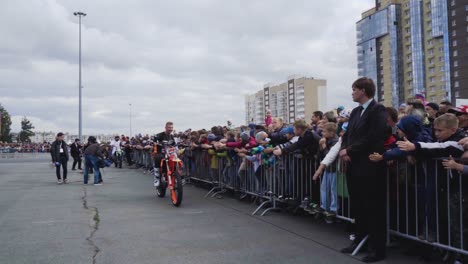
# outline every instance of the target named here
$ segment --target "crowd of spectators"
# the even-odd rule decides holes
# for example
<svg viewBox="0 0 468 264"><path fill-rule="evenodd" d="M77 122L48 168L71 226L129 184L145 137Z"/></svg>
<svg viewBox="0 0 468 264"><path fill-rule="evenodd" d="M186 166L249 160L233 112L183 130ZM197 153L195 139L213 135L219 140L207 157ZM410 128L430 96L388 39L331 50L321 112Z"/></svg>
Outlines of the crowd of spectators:
<svg viewBox="0 0 468 264"><path fill-rule="evenodd" d="M0 153L13 153L17 152L22 153L40 153L49 152L50 150L50 143L14 143L0 142Z"/></svg>

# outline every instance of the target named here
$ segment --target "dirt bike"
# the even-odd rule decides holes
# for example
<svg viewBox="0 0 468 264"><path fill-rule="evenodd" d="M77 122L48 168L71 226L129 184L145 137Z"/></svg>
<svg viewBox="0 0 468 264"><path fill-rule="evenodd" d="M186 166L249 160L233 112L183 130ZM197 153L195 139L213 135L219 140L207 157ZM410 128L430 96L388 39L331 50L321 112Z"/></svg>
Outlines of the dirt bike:
<svg viewBox="0 0 468 264"><path fill-rule="evenodd" d="M157 196L161 198L165 197L167 188L169 189L171 198L173 205L177 207L181 205L183 196L183 180L181 175L183 164L182 160L179 159L178 154L178 147L173 145L173 142L164 141L161 143L156 144L163 149L164 158L161 160L160 167L160 183L156 190Z"/></svg>

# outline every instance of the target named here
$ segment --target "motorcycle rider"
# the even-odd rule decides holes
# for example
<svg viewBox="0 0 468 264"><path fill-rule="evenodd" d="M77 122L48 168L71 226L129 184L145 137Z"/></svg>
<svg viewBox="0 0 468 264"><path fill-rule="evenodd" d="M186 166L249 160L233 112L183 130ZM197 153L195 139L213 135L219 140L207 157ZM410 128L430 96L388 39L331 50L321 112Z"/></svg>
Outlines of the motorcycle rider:
<svg viewBox="0 0 468 264"><path fill-rule="evenodd" d="M111 142L112 150L112 156L114 160L115 166L116 167L122 168L122 150L121 146L120 137L119 136L115 136L115 140Z"/></svg>
<svg viewBox="0 0 468 264"><path fill-rule="evenodd" d="M173 132L173 122L168 121L165 126L165 131L158 134L154 137L154 141L157 142L161 143L164 141L174 141L174 138L172 134ZM155 163L156 165L154 171L154 185L155 187L159 187L160 181L160 168L161 160L164 159L164 155L162 152L162 148L158 145L157 152L157 153L154 158L155 158Z"/></svg>

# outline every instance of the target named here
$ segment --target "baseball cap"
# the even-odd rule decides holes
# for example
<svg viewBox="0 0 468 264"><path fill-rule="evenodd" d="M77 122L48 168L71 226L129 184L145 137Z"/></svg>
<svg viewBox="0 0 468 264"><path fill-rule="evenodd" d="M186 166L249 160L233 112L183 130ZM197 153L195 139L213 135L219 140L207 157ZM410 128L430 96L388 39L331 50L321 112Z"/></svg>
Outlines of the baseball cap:
<svg viewBox="0 0 468 264"><path fill-rule="evenodd" d="M294 134L294 128L292 126L288 126L290 127L283 128L280 132L284 134Z"/></svg>
<svg viewBox="0 0 468 264"><path fill-rule="evenodd" d="M468 107L467 105L463 105L459 107L455 107L448 110L448 113L452 113L458 116L461 115L468 114Z"/></svg>
<svg viewBox="0 0 468 264"><path fill-rule="evenodd" d="M216 140L216 136L214 134L210 133L209 135L208 133L207 139L209 142L214 141Z"/></svg>

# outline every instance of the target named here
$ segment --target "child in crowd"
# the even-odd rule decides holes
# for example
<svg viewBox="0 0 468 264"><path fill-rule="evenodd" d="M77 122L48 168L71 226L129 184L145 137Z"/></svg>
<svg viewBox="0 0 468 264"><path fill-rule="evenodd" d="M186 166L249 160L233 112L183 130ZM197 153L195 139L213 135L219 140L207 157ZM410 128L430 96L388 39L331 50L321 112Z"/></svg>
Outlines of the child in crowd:
<svg viewBox="0 0 468 264"><path fill-rule="evenodd" d="M320 207L317 211L317 216L325 215L325 221L328 223L333 223L338 209L337 194L337 183L336 164L333 166L328 166L322 178L320 190L321 196L321 203ZM322 132L323 138L319 142L319 158L323 160L330 150L338 141L338 137L336 134L336 124L331 122L324 125L324 129ZM314 180L318 179L315 176Z"/></svg>
<svg viewBox="0 0 468 264"><path fill-rule="evenodd" d="M273 120L272 118L271 111L268 110L266 116L265 120L265 124L267 128L271 125Z"/></svg>

